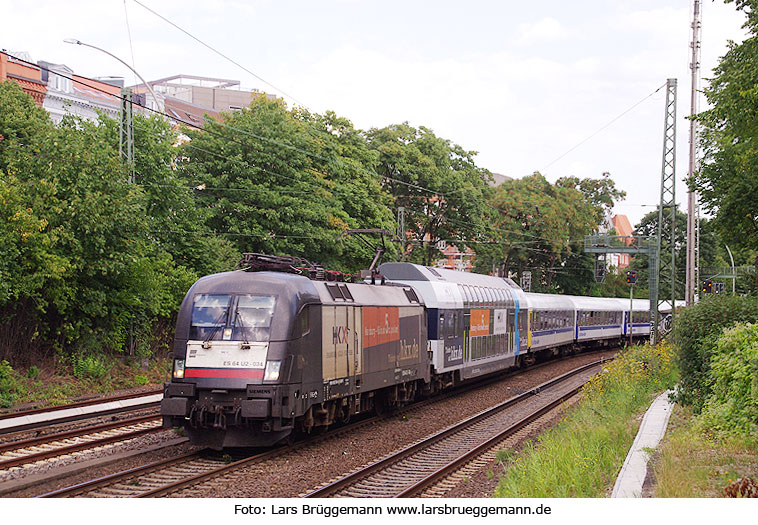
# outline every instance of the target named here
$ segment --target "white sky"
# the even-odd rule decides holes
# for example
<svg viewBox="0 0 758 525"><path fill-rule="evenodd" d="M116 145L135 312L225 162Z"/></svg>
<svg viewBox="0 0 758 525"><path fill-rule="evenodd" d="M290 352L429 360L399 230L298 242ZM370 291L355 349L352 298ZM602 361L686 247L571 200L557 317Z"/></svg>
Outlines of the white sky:
<svg viewBox="0 0 758 525"><path fill-rule="evenodd" d="M692 0L640 0L446 1L385 0L378 2L351 0L294 1L248 0L145 0L141 2L283 91L266 85L146 10L133 0L0 0L0 49L29 52L33 59L65 64L83 76L124 76L128 84L137 83L129 69L97 50L62 43L64 38L75 38L110 51L132 65L148 81L181 73L240 80L243 86L288 95L317 113L332 109L362 129L403 122L426 127L469 150L478 151L477 165L515 178L540 170L551 182L562 176L598 177L606 170L628 197L614 211L628 215L633 225L659 202L665 88L560 160L552 162L653 92L669 78L678 78L677 198L686 212L686 185L690 96L689 50ZM703 0L702 75L707 79L729 40L742 41L744 16L720 0Z"/></svg>

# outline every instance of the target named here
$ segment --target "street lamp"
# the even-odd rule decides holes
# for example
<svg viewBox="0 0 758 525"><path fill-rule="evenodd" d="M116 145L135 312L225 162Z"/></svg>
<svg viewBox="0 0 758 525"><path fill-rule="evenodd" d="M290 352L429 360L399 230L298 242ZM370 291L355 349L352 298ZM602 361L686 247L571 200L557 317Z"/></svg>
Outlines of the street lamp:
<svg viewBox="0 0 758 525"><path fill-rule="evenodd" d="M69 38L63 40L66 43L86 46L95 49L104 53L119 61L136 75L144 84L152 95L158 110L162 111L159 99L151 87L143 77L132 67L127 63L111 53L99 47L85 43L77 39Z"/></svg>
<svg viewBox="0 0 758 525"><path fill-rule="evenodd" d="M731 260L732 268L733 291L733 295L736 295L736 275L734 261L731 250L729 249L728 245L725 245Z"/></svg>

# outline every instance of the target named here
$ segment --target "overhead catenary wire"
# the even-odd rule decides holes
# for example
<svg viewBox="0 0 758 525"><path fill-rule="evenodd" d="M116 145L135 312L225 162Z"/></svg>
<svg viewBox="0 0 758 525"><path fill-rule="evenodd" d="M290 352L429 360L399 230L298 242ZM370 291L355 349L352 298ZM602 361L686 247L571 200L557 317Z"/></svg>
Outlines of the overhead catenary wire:
<svg viewBox="0 0 758 525"><path fill-rule="evenodd" d="M218 125L239 133L283 147L288 148L329 163L338 163L339 159L330 159L288 144L255 134L246 130L238 129L223 122L213 121ZM327 188L305 180L300 180L260 167L256 167L262 171L280 177L288 178L297 182L301 182L332 193L351 195L354 192L347 192L334 188ZM212 130L206 129L196 124L182 121L185 125L219 137L227 142L234 143L247 147L252 147L248 143L225 136ZM392 178L384 177L385 178L444 198L445 194L440 192ZM86 86L90 89L95 89L120 101L121 97L71 77L72 81ZM554 242L549 239L524 232L514 231L505 231L508 233L525 237L531 237L546 242ZM136 105L147 111L174 120L172 116L164 112L150 108L137 103ZM447 218L446 220L472 229L477 227L473 223ZM463 244L472 244L485 241L478 241L474 239L451 239L447 242L457 242ZM199 147L190 143L188 147L222 158L226 158L219 154ZM228 189L214 188L215 191L244 191L244 189ZM365 170L361 170L373 177L383 177L377 173ZM505 241L497 244L519 245L511 241ZM583 242L581 240L569 241L575 243ZM42 66L38 66L42 69L47 69ZM20 60L17 56L12 58ZM520 244L524 244L523 240Z"/></svg>
<svg viewBox="0 0 758 525"><path fill-rule="evenodd" d="M640 105L666 86L666 82L652 92L618 115L587 137L540 169L540 172L544 172L548 168L593 138Z"/></svg>
<svg viewBox="0 0 758 525"><path fill-rule="evenodd" d="M138 0L134 0L135 3L180 31L200 44L246 72L255 78L276 90L305 108L307 106L280 88L267 81L246 67L211 46L159 13L144 4Z"/></svg>

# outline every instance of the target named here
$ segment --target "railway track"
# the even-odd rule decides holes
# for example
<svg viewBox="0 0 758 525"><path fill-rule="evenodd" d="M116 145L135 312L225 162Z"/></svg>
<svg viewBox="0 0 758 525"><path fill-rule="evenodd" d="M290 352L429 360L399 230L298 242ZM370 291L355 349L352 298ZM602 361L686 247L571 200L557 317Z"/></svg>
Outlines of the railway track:
<svg viewBox="0 0 758 525"><path fill-rule="evenodd" d="M411 497L419 494L464 465L476 456L485 452L577 393L583 384L592 377L604 360L581 367L510 399L494 407L339 479L303 496L308 498L341 497ZM514 417L512 409L526 411L526 415Z"/></svg>
<svg viewBox="0 0 758 525"><path fill-rule="evenodd" d="M178 494L182 495L191 494L198 485L211 481L215 483L227 474L243 467L262 463L285 455L296 454L300 448L354 431L360 427L373 424L388 417L376 416L332 430L327 433L295 444L240 458L231 458L215 451L208 449L157 462L44 494L38 497L159 497ZM414 410L421 410L426 404L436 402L448 396L439 396L420 403L417 403L389 416L395 417ZM535 388L518 398L535 397ZM536 390L548 388L548 384L542 384ZM513 399L502 405L516 403ZM587 369L581 366L578 370Z"/></svg>
<svg viewBox="0 0 758 525"><path fill-rule="evenodd" d="M53 458L126 440L162 430L160 417L153 415L148 415L122 420L115 422L26 439L0 445L0 471L26 464Z"/></svg>
<svg viewBox="0 0 758 525"><path fill-rule="evenodd" d="M52 425L119 413L131 411L158 407L163 393L161 389L147 392L127 394L109 398L100 398L64 405L19 411L0 414L0 435L8 434Z"/></svg>

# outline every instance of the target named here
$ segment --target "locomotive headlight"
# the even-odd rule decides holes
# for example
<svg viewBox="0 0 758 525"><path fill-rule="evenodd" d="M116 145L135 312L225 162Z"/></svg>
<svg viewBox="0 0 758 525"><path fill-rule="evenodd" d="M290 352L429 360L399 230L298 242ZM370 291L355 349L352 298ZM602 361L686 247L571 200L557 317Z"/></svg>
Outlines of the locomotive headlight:
<svg viewBox="0 0 758 525"><path fill-rule="evenodd" d="M173 377L179 379L184 378L185 360L177 359L174 362Z"/></svg>
<svg viewBox="0 0 758 525"><path fill-rule="evenodd" d="M269 381L274 381L278 380L280 375L281 361L267 361L264 376L264 380Z"/></svg>

